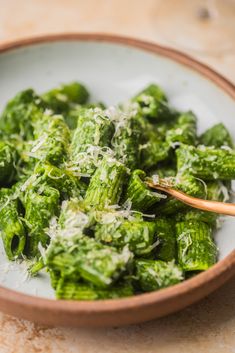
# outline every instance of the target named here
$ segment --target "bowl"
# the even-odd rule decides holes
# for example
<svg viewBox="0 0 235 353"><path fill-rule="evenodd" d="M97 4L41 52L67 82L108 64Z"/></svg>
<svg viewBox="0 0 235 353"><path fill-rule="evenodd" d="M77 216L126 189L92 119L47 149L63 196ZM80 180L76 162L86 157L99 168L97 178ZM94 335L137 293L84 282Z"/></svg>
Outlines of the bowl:
<svg viewBox="0 0 235 353"><path fill-rule="evenodd" d="M61 83L76 80L83 82L92 93L94 99L112 105L124 100L151 82L159 83L166 91L172 105L182 110L192 109L199 118L199 132L222 120L235 138L235 86L208 67L181 53L174 50L136 39L100 34L63 34L23 40L6 44L0 46L0 105L2 109L6 102L19 91L29 87L35 88L38 92L42 92ZM124 299L101 300L92 302L84 301L63 301L54 299L48 276L44 274L38 278L26 279L26 271L25 264L9 263L5 258L3 248L0 249L0 311L43 324L52 325L75 326L118 326L142 322L170 314L187 306L206 296L224 283L235 274L235 219L227 216L222 227L216 234L216 241L220 250L218 263L208 270L182 283L169 288Z"/></svg>

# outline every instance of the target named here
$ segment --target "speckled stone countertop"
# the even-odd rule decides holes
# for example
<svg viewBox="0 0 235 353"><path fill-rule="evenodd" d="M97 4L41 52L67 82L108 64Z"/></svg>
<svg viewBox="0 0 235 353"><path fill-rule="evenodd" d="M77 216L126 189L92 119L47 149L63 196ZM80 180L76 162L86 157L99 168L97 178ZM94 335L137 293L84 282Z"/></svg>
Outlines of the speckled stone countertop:
<svg viewBox="0 0 235 353"><path fill-rule="evenodd" d="M235 277L222 288L200 302L176 314L151 322L126 328L92 329L49 328L43 327L2 314L0 314L0 353L107 353L235 353ZM172 41L167 40L158 28L156 17L157 7L163 0L65 0L0 0L0 43L21 38L48 33L69 32L106 32L132 36L157 42L161 44L178 46L174 41L174 28L172 23ZM206 63L230 79L235 82L235 46L222 53L196 50L190 50L189 54ZM198 32L197 45L203 40L200 29ZM214 41L219 32L214 31ZM176 4L177 0L172 1Z"/></svg>

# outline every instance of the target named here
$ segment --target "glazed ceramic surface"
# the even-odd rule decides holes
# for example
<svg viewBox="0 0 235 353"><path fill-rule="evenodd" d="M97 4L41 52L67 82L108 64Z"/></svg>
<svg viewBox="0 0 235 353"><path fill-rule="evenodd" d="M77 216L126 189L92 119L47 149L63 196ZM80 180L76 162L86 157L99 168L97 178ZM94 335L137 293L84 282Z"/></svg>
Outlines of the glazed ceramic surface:
<svg viewBox="0 0 235 353"><path fill-rule="evenodd" d="M35 43L0 52L0 109L1 111L8 100L21 90L31 87L40 93L60 84L75 80L80 81L86 85L92 94L91 100L102 101L109 105L113 105L126 100L146 85L152 82L157 83L165 90L172 105L182 110L192 109L199 118L199 133L214 124L222 121L229 129L235 140L235 101L227 92L210 79L195 70L164 55L156 50L155 53L123 43L107 40L97 40L95 36L87 41L74 38L69 40L63 38L51 41ZM19 292L45 298L55 298L48 277L45 272L37 278L31 279L27 277L26 264L9 263L6 258L1 244L0 257L0 285ZM224 259L235 247L235 218L225 216L222 228L216 233L216 241L219 248L219 260Z"/></svg>

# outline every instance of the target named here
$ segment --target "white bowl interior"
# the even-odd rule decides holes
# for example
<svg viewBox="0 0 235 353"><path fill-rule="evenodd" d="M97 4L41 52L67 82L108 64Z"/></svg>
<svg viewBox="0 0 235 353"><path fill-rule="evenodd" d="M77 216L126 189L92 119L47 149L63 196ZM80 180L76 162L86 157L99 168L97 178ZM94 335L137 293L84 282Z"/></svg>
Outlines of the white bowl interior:
<svg viewBox="0 0 235 353"><path fill-rule="evenodd" d="M2 110L6 102L19 91L31 87L37 91L42 92L61 83L76 80L83 82L88 88L92 94L91 99L105 102L109 106L125 100L147 84L151 82L159 83L166 91L172 105L182 110L191 109L195 112L199 119L199 133L214 124L222 121L229 129L235 140L235 101L211 81L194 71L170 59L138 49L118 44L99 42L60 41L43 44L32 45L24 48L16 49L0 55L0 111ZM31 279L26 279L26 264L9 263L6 259L1 245L0 254L0 285L29 294L50 298L54 297L47 274L42 274L39 278ZM216 241L219 248L219 259L222 259L235 248L235 238L234 233L235 219L231 217L225 217L223 226L216 234Z"/></svg>

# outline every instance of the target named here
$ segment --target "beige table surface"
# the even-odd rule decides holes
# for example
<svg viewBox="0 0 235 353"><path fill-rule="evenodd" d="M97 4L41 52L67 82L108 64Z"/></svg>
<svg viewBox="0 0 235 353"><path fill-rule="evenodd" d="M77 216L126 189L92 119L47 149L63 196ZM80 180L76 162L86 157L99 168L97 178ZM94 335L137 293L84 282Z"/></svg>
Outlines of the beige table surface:
<svg viewBox="0 0 235 353"><path fill-rule="evenodd" d="M235 278L222 288L199 303L179 313L148 323L125 328L93 329L45 328L0 313L0 353L40 353L70 353L74 352L83 353L122 353L126 352L147 353L235 353ZM77 31L84 32L105 32L132 36L157 42L161 44L171 45L158 30L156 16L157 7L160 0L71 0L0 0L0 43L21 38L48 33L69 32ZM208 64L235 82L235 47L225 53L214 55L209 55L202 52L190 52L194 57ZM201 39L199 35L197 39L199 45ZM174 40L174 30L172 30L172 37Z"/></svg>

